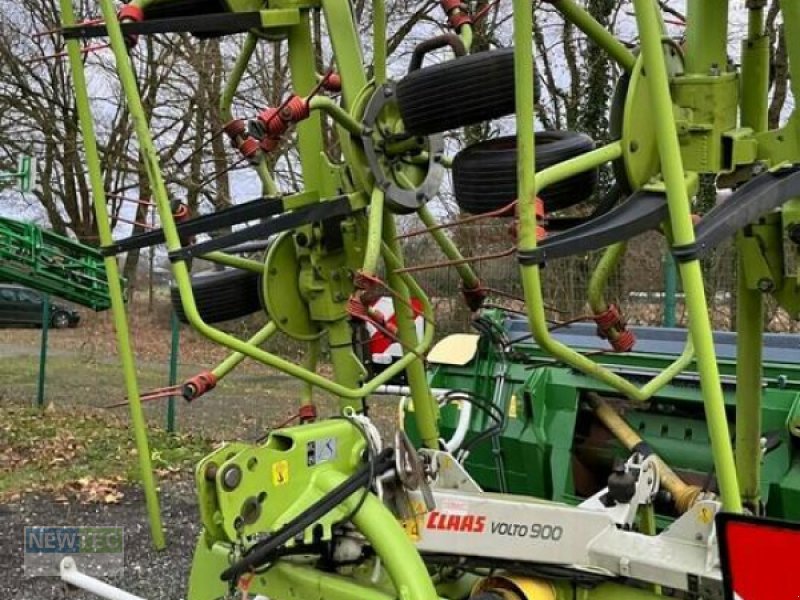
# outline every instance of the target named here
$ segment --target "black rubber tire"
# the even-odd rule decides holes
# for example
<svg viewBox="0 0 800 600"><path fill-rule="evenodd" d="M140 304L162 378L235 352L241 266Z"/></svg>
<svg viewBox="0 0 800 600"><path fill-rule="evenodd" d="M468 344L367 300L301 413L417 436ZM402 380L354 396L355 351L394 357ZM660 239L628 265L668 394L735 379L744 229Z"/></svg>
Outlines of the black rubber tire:
<svg viewBox="0 0 800 600"><path fill-rule="evenodd" d="M453 167L453 181L456 200L462 211L475 214L486 213L506 206L517 197L517 153L515 135L484 141L466 148L455 156ZM584 134L567 131L543 131L536 133L536 170L539 171L594 149L594 141ZM593 195L597 182L597 170L591 170L554 184L542 190L539 194L543 201L547 212L561 210L585 201Z"/></svg>
<svg viewBox="0 0 800 600"><path fill-rule="evenodd" d="M51 317L51 324L52 328L57 329L64 329L70 326L70 319L69 314L63 311L56 311Z"/></svg>
<svg viewBox="0 0 800 600"><path fill-rule="evenodd" d="M413 71L396 85L396 96L399 109L407 132L417 135L429 135L505 116L515 112L513 48L503 48L469 55ZM538 98L538 78L534 75L534 94Z"/></svg>
<svg viewBox="0 0 800 600"><path fill-rule="evenodd" d="M215 323L244 317L255 312L262 310L262 304L260 298L260 275L251 272L232 268L221 271L209 271L192 275L192 287L198 312L203 320L208 323ZM180 295L174 283L170 287L171 303L179 320L184 323L188 322L181 303Z"/></svg>

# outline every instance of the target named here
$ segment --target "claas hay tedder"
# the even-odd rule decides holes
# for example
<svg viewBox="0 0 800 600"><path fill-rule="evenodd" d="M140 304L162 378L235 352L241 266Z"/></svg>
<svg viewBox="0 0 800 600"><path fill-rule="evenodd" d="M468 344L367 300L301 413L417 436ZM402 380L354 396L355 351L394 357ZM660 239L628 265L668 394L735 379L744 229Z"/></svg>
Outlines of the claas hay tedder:
<svg viewBox="0 0 800 600"><path fill-rule="evenodd" d="M632 0L639 41L634 49L609 33L575 0L548 0L551 5L618 64L620 73L609 116L613 139L604 145L571 131L535 131L537 82L532 41L534 6L530 0L513 0L513 47L474 52L473 25L480 15L458 0L440 1L451 31L418 44L403 76L387 74L385 1L374 0L373 64L366 65L351 5L343 0L134 0L117 10L111 0L99 0L103 22L77 22L71 0L60 1L98 223L110 281L116 281L116 255L132 249L166 243L182 320L232 353L226 361L181 386L188 401L203 395L245 359L258 361L305 383L296 425L275 430L258 442L230 442L200 461L195 474L202 528L189 577L190 600L261 596L277 600L501 600L643 600L662 597L767 600L798 596L790 564L800 514L800 348L791 336L763 335L764 300L770 295L792 318L800 318L797 260L800 231L800 122L795 112L777 130L767 127L770 69L764 0L747 0L738 12L747 20L738 61L730 59L728 0L687 0L685 37L680 43L667 36L660 2ZM244 39L221 100L225 136L259 176L263 196L205 216L187 216L169 196L128 53L139 37L174 32ZM111 239L80 40L107 36L163 228L120 240ZM655 229L678 265L689 325L684 329L631 328L603 293L629 239ZM484 306L490 295L432 207L449 168L461 210L488 218L513 218L525 313ZM478 332L436 338L436 315L398 240L396 218L415 213L458 274ZM542 269L566 257L599 250L605 253L591 276L588 301L596 322L550 330L543 298ZM259 42L286 44L293 91L281 104L251 115L233 115L233 100ZM733 239L738 252L737 333L714 333L709 317L701 261L719 245ZM122 298L112 284L117 329L155 543L163 542ZM444 132L513 114L516 135L474 144L449 157ZM292 130L295 134L304 190L287 194L274 182L269 157ZM581 204L595 193L598 170L612 165L615 183L592 214L546 236L547 214ZM397 431L380 432L366 410L382 394L402 395ZM791 75L800 65L800 3L781 1ZM260 309L268 322L248 340L238 339L214 323ZM704 176L731 193L698 220L692 216L692 201ZM303 365L269 350L268 340L279 334L308 345ZM375 360L364 341L375 330L400 349L393 360ZM191 276L191 261L198 256L226 266L225 275L205 282ZM312 404L315 389L338 399L338 415L321 420ZM389 296L397 313L391 322L373 303L378 296ZM321 346L330 358L332 377L316 368ZM332 68L319 74L314 56L328 51ZM327 126L336 140L337 153L326 152ZM793 95L800 98L800 77L791 76ZM194 237L222 229L227 233L198 241ZM263 261L242 253L265 249Z"/></svg>

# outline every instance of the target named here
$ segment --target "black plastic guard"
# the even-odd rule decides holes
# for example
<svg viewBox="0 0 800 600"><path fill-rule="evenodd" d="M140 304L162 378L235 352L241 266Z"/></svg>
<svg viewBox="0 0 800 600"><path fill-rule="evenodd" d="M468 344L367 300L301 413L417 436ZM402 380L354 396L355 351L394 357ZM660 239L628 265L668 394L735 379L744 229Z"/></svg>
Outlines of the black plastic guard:
<svg viewBox="0 0 800 600"><path fill-rule="evenodd" d="M676 261L683 262L703 258L721 243L748 225L755 223L761 217L779 207L794 197L800 197L800 166L794 166L759 175L739 188L726 200L709 211L695 229L696 240L693 244L673 247L672 251Z"/></svg>
<svg viewBox="0 0 800 600"><path fill-rule="evenodd" d="M534 249L517 253L519 262L524 265L540 265L550 260L583 253L633 238L647 231L657 228L668 215L667 202L665 193L640 190L631 195L626 201L600 216L561 233L545 239Z"/></svg>
<svg viewBox="0 0 800 600"><path fill-rule="evenodd" d="M248 221L270 217L284 212L284 205L281 197L263 197L227 208L213 213L192 218L176 225L179 236L186 237L232 227ZM165 236L162 228L147 232L136 234L123 239L117 240L109 246L103 246L101 250L105 256L112 256L131 250L154 246L165 242Z"/></svg>
<svg viewBox="0 0 800 600"><path fill-rule="evenodd" d="M212 37L246 32L254 28L259 28L262 24L260 12L199 14L195 4L189 15L164 18L156 18L139 22L124 22L119 25L124 36L141 35L149 35L171 33L191 33L199 37ZM105 24L78 24L74 26L64 28L62 36L66 39L83 39L109 36Z"/></svg>

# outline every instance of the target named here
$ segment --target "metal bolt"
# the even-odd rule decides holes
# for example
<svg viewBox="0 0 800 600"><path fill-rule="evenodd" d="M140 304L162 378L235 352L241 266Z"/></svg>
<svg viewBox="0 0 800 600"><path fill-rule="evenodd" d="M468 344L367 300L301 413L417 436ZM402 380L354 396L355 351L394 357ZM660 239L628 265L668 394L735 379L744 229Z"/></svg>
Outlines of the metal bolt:
<svg viewBox="0 0 800 600"><path fill-rule="evenodd" d="M774 288L774 283L771 279L763 278L758 281L757 288L762 292L771 292Z"/></svg>
<svg viewBox="0 0 800 600"><path fill-rule="evenodd" d="M222 483L224 488L229 491L234 490L241 483L242 475L242 471L238 465L231 465L226 467L222 475Z"/></svg>
<svg viewBox="0 0 800 600"><path fill-rule="evenodd" d="M207 464L204 474L205 479L211 482L215 481L218 467L214 462Z"/></svg>
<svg viewBox="0 0 800 600"><path fill-rule="evenodd" d="M240 518L247 524L252 524L257 521L261 514L261 505L256 497L251 497L243 502L240 512Z"/></svg>

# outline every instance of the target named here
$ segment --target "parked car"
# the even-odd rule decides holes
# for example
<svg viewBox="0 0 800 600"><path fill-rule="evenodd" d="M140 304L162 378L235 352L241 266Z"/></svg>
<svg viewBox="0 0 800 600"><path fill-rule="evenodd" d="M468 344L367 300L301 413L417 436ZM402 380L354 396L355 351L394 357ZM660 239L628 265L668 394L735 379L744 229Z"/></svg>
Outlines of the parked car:
<svg viewBox="0 0 800 600"><path fill-rule="evenodd" d="M10 284L0 284L0 325L25 325L42 326L42 315L43 293L22 286ZM50 325L55 328L76 327L81 319L77 311L67 306L50 300Z"/></svg>

